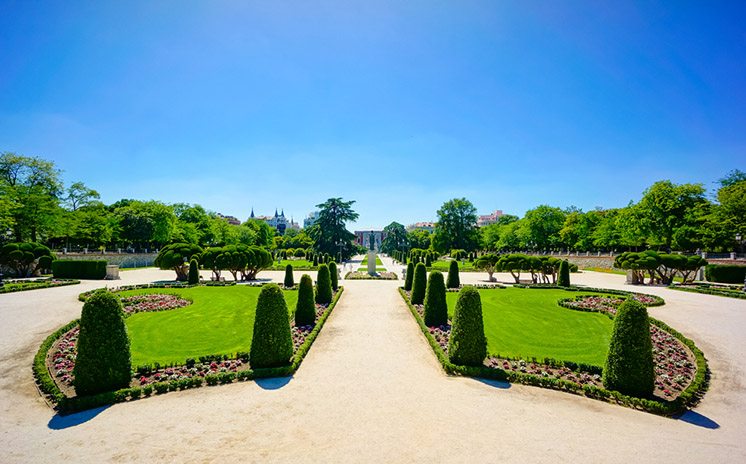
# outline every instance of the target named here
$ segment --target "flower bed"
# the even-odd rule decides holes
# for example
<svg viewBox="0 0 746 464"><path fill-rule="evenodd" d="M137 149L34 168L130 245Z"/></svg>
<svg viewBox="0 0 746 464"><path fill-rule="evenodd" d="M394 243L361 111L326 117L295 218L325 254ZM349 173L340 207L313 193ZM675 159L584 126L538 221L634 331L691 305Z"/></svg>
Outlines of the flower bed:
<svg viewBox="0 0 746 464"><path fill-rule="evenodd" d="M354 271L356 272L348 272L345 276L345 280L398 280L397 274L392 272L383 272L377 273L374 277L366 272Z"/></svg>
<svg viewBox="0 0 746 464"><path fill-rule="evenodd" d="M619 403L661 414L672 414L696 402L707 388L707 366L703 355L692 342L663 323L652 318L650 328L656 376L653 397L649 399L630 397L619 393L605 390L601 381L602 369L597 366L547 359L541 361L503 358L498 355L489 355L484 362L484 367L465 367L451 364L447 357L451 326L428 327L424 325L424 305L411 305L410 292L400 288L400 292L415 316L447 372L476 376L481 376L530 384L550 388L555 388L600 399L613 399ZM559 302L561 306L586 311L600 311L612 318L616 313L616 307L625 299L598 295L582 295L572 299L564 299ZM646 305L660 303L659 298L649 298L649 295L633 294L634 298ZM566 306L573 303L576 307Z"/></svg>
<svg viewBox="0 0 746 464"><path fill-rule="evenodd" d="M343 286L334 295L331 305L316 305L315 324L297 327L291 319L291 332L293 340L294 354L290 365L267 369L251 369L248 360L248 353L221 354L200 356L199 360L188 359L182 364L172 364L164 366L158 364L135 367L129 388L87 397L76 397L73 386L76 346L79 330L78 321L74 321L49 336L41 346L34 361L34 372L40 392L53 402L59 412L68 413L108 404L150 396L153 392L161 393L206 385L214 385L265 377L287 376L295 372L343 292ZM148 311L161 311L185 306L191 302L172 295L150 294L123 298L131 309L125 315Z"/></svg>
<svg viewBox="0 0 746 464"><path fill-rule="evenodd" d="M79 284L79 280L70 279L40 278L42 279L24 280L5 280L0 288L0 294L32 290Z"/></svg>

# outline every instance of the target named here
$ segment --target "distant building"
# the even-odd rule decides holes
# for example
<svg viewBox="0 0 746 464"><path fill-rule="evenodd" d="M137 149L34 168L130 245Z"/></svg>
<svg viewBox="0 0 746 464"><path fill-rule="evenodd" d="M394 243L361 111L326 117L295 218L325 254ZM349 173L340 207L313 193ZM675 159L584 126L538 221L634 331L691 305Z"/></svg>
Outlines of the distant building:
<svg viewBox="0 0 746 464"><path fill-rule="evenodd" d="M369 248L371 234L374 239L374 250L380 250L381 248L382 242L385 238L386 234L382 231L372 230L365 230L361 231L355 231L354 233L356 238L355 239L356 244Z"/></svg>
<svg viewBox="0 0 746 464"><path fill-rule="evenodd" d="M307 217L304 219L303 224L303 228L307 228L312 226L315 224L319 217L320 212L318 211L314 211L310 213L309 213Z"/></svg>
<svg viewBox="0 0 746 464"><path fill-rule="evenodd" d="M218 213L217 212L217 217L224 219L230 224L233 225L240 225L241 221L235 217L233 216L228 216Z"/></svg>
<svg viewBox="0 0 746 464"><path fill-rule="evenodd" d="M431 233L435 230L435 222L417 222L417 223L411 224L406 227L406 232L410 232L414 230L423 230L427 231Z"/></svg>
<svg viewBox="0 0 746 464"><path fill-rule="evenodd" d="M292 218L289 220L285 217L283 209L279 215L276 208L274 216L256 216L252 207L250 218L264 221L273 228L281 235L284 235L285 231L290 228L298 230L301 228L299 226Z"/></svg>
<svg viewBox="0 0 746 464"><path fill-rule="evenodd" d="M477 225L479 227L481 227L496 223L501 216L503 216L503 210L496 210L491 213L487 215L482 215L478 216Z"/></svg>

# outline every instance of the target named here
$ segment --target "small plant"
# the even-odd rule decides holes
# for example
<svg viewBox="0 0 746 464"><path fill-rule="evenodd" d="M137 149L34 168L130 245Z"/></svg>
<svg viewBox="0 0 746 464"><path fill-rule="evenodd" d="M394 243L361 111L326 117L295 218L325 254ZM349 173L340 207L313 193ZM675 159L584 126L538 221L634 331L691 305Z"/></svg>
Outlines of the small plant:
<svg viewBox="0 0 746 464"><path fill-rule="evenodd" d="M338 289L338 272L336 263L333 261L328 265L329 269L331 281L331 283L333 291L337 291Z"/></svg>
<svg viewBox="0 0 746 464"><path fill-rule="evenodd" d="M559 274L557 284L562 287L570 287L570 268L568 260L564 260L560 263L559 270Z"/></svg>
<svg viewBox="0 0 746 464"><path fill-rule="evenodd" d="M287 288L291 288L294 286L293 267L291 264L288 264L285 269L284 286Z"/></svg>
<svg viewBox="0 0 746 464"><path fill-rule="evenodd" d="M414 263L410 260L407 266L405 281L404 289L407 291L411 291L412 289L413 278L414 270Z"/></svg>
<svg viewBox="0 0 746 464"><path fill-rule="evenodd" d="M329 267L325 264L321 264L317 273L316 300L317 304L325 305L331 303L332 299L332 285Z"/></svg>
<svg viewBox="0 0 746 464"><path fill-rule="evenodd" d="M655 376L650 326L647 311L644 305L629 298L618 307L613 327L609 350L603 371L603 385L610 390L616 390L625 394L641 397L651 396L654 388Z"/></svg>
<svg viewBox="0 0 746 464"><path fill-rule="evenodd" d="M443 275L440 271L434 271L429 274L427 282L426 295L424 301L424 321L427 326L432 327L447 325L448 319L445 285Z"/></svg>
<svg viewBox="0 0 746 464"><path fill-rule="evenodd" d="M188 283L191 285L198 285L200 280L199 269L199 265L197 259L192 259L190 262L189 272L188 279Z"/></svg>
<svg viewBox="0 0 746 464"><path fill-rule="evenodd" d="M450 262L446 285L448 289L453 288L460 288L460 280L458 263L455 259Z"/></svg>
<svg viewBox="0 0 746 464"><path fill-rule="evenodd" d="M312 278L305 273L301 278L298 291L298 298L295 313L295 325L298 327L315 324L315 315L314 292Z"/></svg>
<svg viewBox="0 0 746 464"><path fill-rule="evenodd" d="M253 369L281 366L288 364L293 354L293 344L287 306L282 291L277 284L268 284L263 286L258 299L254 323L253 334L250 351L250 364Z"/></svg>
<svg viewBox="0 0 746 464"><path fill-rule="evenodd" d="M411 298L411 304L423 304L424 302L427 281L426 280L426 267L424 263L418 263L415 269L412 285Z"/></svg>
<svg viewBox="0 0 746 464"><path fill-rule="evenodd" d="M454 313L450 338L448 348L448 355L451 362L460 365L481 366L486 356L487 341L484 332L481 298L479 292L473 287L464 287L459 294Z"/></svg>

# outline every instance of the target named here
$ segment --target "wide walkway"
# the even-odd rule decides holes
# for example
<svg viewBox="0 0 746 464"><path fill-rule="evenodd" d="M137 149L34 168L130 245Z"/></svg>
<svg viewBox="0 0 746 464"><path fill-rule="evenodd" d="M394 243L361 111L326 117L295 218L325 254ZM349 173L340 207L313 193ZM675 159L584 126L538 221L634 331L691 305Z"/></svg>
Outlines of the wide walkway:
<svg viewBox="0 0 746 464"><path fill-rule="evenodd" d="M746 350L746 301L654 289L649 292L663 295L669 304L650 312L694 338L710 359L714 374L712 389L698 409L677 421L566 394L537 388L445 376L396 289L402 281L343 281L346 291L294 379L242 383L169 394L66 417L54 416L34 390L30 366L34 353L45 336L60 325L79 315L81 305L75 298L79 292L102 284L94 281L77 286L0 295L0 436L1 462L270 462L630 462L746 462L746 394L746 375L740 362ZM572 276L577 283L624 288L622 276L589 273ZM171 278L167 271L146 270L123 272L124 284ZM462 281L476 282L486 275L462 273ZM264 272L259 276L282 280L283 272Z"/></svg>

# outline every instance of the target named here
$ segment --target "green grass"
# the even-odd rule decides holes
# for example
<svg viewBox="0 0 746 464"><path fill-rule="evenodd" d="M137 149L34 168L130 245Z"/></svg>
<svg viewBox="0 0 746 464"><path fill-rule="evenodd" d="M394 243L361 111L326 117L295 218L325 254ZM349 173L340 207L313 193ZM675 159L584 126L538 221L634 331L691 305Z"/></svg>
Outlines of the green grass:
<svg viewBox="0 0 746 464"><path fill-rule="evenodd" d="M376 257L376 266L383 266L383 264L377 254ZM368 259L367 255L366 255L361 263L361 266L366 265L367 265L368 261Z"/></svg>
<svg viewBox="0 0 746 464"><path fill-rule="evenodd" d="M292 265L294 269L307 269L314 268L313 262L305 259L294 259L290 260L282 260L280 264L275 261L273 265L272 270L284 270L288 263Z"/></svg>
<svg viewBox="0 0 746 464"><path fill-rule="evenodd" d="M376 272L386 272L387 270L386 268L382 267L376 267ZM367 267L359 267L357 270L360 272L366 272L368 271Z"/></svg>
<svg viewBox="0 0 746 464"><path fill-rule="evenodd" d="M581 271L585 270L590 271L602 273L605 273L621 275L626 275L626 271L618 269L607 268L593 267L585 267L580 269Z"/></svg>
<svg viewBox="0 0 746 464"><path fill-rule="evenodd" d="M135 314L126 319L126 323L131 343L132 362L133 366L145 364L178 362L183 363L186 359L211 354L229 354L250 350L256 306L260 288L241 285L224 287L196 287L184 289L147 289L122 292L121 296L149 293L165 293L178 295L192 300L193 304L186 307L168 311ZM294 312L297 299L297 291L283 291L290 314Z"/></svg>
<svg viewBox="0 0 746 464"><path fill-rule="evenodd" d="M606 356L611 335L612 322L605 314L575 311L557 305L557 300L577 295L577 292L569 292L564 290L507 288L500 290L479 290L482 299L485 333L488 340L488 354L510 357L533 358L542 359L546 357L564 361L570 361L602 366ZM446 297L451 318L458 294L454 292L448 292Z"/></svg>
<svg viewBox="0 0 746 464"><path fill-rule="evenodd" d="M439 260L432 263L432 266L428 269L432 270L436 270L447 273L449 269L450 264L450 260ZM463 262L459 261L459 272L482 272L475 269L472 263L467 260Z"/></svg>

